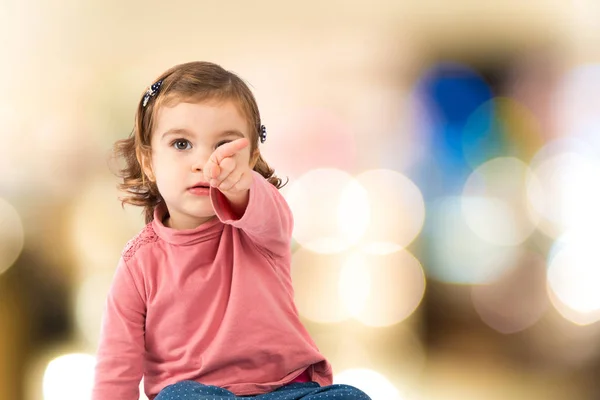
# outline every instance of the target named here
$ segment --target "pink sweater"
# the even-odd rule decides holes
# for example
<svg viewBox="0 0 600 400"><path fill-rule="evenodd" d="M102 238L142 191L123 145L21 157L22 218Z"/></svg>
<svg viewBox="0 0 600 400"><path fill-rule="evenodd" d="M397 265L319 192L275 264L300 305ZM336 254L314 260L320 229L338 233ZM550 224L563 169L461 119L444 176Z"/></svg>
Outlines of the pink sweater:
<svg viewBox="0 0 600 400"><path fill-rule="evenodd" d="M324 386L332 383L331 366L319 351L300 320L295 305L290 271L291 255L290 246L293 221L289 207L278 190L255 172L247 208L243 216L237 220L229 208L226 198L214 188L210 195L217 217L195 229L174 231L160 223L165 213L165 206L158 206L153 220L124 248L107 300L97 357L93 400L138 400L140 379L144 376L145 393L152 400L164 386L184 380L191 380L228 389L238 395L249 395L269 392L292 381L306 369L311 379Z"/></svg>

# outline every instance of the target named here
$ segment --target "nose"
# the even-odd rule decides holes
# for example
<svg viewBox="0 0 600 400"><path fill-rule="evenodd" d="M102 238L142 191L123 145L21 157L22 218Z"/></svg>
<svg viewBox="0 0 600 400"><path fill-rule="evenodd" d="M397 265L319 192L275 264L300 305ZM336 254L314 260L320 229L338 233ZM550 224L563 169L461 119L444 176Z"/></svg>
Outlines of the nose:
<svg viewBox="0 0 600 400"><path fill-rule="evenodd" d="M192 171L195 172L203 172L204 167L207 161L208 161L211 154L210 152L202 150L198 150L193 154Z"/></svg>

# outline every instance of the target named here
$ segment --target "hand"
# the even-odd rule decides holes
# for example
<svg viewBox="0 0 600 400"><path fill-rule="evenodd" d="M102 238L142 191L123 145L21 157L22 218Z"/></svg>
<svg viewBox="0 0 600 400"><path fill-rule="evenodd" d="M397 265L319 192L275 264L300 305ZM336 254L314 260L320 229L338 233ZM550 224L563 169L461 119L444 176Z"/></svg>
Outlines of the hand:
<svg viewBox="0 0 600 400"><path fill-rule="evenodd" d="M203 170L205 179L209 182L211 186L217 188L222 192L235 193L247 191L250 187L252 182L252 170L247 163L238 161L238 153L249 145L249 141L245 138L240 138L218 147L211 155Z"/></svg>

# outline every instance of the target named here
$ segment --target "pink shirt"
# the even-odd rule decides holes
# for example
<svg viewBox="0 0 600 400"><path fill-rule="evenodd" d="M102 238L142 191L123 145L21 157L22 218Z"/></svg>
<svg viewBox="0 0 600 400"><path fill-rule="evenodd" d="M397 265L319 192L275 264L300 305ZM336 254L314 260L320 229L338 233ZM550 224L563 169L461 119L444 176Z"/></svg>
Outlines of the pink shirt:
<svg viewBox="0 0 600 400"><path fill-rule="evenodd" d="M173 230L160 223L165 213L165 205L157 207L154 221L148 224L124 249L107 300L97 357L93 400L137 400L139 383L143 374L146 395L152 400L165 386L184 380L191 380L228 389L237 395L251 395L269 392L292 381L306 371L309 378L323 386L333 383L331 366L318 349L300 320L295 305L290 271L291 251L292 214L282 195L258 173L254 173L247 209L241 218L237 220L229 208L226 198L214 188L210 195L217 217L192 230Z"/></svg>

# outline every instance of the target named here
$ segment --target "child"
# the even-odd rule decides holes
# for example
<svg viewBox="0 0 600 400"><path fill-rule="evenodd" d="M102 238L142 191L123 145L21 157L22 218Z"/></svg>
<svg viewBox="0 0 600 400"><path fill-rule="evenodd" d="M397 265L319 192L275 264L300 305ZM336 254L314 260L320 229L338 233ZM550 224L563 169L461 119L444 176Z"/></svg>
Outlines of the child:
<svg viewBox="0 0 600 400"><path fill-rule="evenodd" d="M254 96L238 76L212 63L194 62L176 66L162 74L143 96L137 108L134 130L129 138L116 143L115 150L125 161L120 188L126 192L123 202L144 207L147 226L124 247L107 300L97 358L93 400L138 400L140 379L144 376L145 391L150 400L186 399L190 400L231 398L253 396L275 399L369 399L364 393L348 385L332 385L332 369L301 323L294 303L290 271L291 257L290 247L293 219L289 208L279 191L282 182L262 158L258 146L266 137Z"/></svg>

